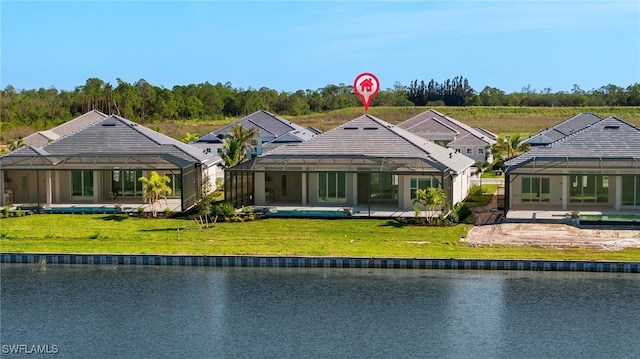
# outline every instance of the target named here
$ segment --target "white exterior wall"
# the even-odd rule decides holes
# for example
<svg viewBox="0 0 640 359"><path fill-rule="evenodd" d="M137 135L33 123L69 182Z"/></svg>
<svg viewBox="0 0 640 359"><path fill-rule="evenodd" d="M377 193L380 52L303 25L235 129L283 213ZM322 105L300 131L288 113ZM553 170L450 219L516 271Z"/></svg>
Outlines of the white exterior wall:
<svg viewBox="0 0 640 359"><path fill-rule="evenodd" d="M487 157L490 152L491 151L483 146L457 146L447 146L453 149L466 156L472 159L476 162L488 162L492 158L491 156ZM481 150L485 153L479 153L479 150ZM467 153L468 150L471 151L471 154Z"/></svg>

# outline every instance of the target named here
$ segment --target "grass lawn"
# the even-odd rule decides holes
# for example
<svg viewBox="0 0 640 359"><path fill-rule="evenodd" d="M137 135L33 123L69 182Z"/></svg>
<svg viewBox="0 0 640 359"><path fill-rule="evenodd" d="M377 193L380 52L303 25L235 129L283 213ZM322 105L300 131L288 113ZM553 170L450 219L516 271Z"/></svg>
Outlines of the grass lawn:
<svg viewBox="0 0 640 359"><path fill-rule="evenodd" d="M427 258L504 258L610 260L639 260L640 249L630 249L618 251L572 248L561 250L532 247L499 246L471 247L459 240L468 233L471 225L460 225L452 227L426 227L402 225L393 220L365 219L322 220L314 219L271 219L237 223L219 223L212 229L202 229L192 220L178 218L166 219L147 219L131 217L124 215L31 215L0 219L0 251L5 252L103 253L124 254L272 255L392 257Z"/></svg>

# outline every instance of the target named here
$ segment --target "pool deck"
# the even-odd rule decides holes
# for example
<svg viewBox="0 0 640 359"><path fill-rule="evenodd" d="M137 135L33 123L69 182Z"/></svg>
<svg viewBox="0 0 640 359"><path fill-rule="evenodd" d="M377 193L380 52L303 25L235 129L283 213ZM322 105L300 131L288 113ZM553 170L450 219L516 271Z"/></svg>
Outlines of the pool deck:
<svg viewBox="0 0 640 359"><path fill-rule="evenodd" d="M20 210L29 212L50 213L117 213L115 203L72 203L44 205L39 205L35 203L17 203L10 206L10 211L14 212ZM122 205L122 212L137 212L137 208L144 208L144 212L152 212L148 203L140 201L133 201L131 202L117 202ZM156 204L156 210L161 213L165 207L169 207L174 212L181 212L181 205L179 199L168 199L167 204L163 201Z"/></svg>
<svg viewBox="0 0 640 359"><path fill-rule="evenodd" d="M571 211L567 210L555 211L533 210L510 210L505 217L505 222L512 222L525 221L529 222L536 221L547 221L565 222L570 220L571 215ZM578 215L595 216L606 216L614 218L618 216L629 216L633 215L640 218L640 212L636 210L623 210L619 211L580 211Z"/></svg>

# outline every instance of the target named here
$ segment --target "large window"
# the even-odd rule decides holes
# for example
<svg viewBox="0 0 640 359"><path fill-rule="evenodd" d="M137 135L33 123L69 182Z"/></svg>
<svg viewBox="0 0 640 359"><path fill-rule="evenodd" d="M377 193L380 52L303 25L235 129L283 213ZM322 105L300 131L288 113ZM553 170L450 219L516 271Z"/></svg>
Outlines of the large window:
<svg viewBox="0 0 640 359"><path fill-rule="evenodd" d="M607 203L609 200L609 177L601 175L571 175L570 192L570 202L579 203Z"/></svg>
<svg viewBox="0 0 640 359"><path fill-rule="evenodd" d="M550 198L550 178L528 177L522 177L522 188L521 197L523 202L549 202Z"/></svg>
<svg viewBox="0 0 640 359"><path fill-rule="evenodd" d="M318 198L320 201L333 202L346 202L346 173L326 172L320 172L318 175Z"/></svg>
<svg viewBox="0 0 640 359"><path fill-rule="evenodd" d="M371 173L370 178L370 183L371 193L370 191L371 200L398 200L398 176L390 173Z"/></svg>
<svg viewBox="0 0 640 359"><path fill-rule="evenodd" d="M170 182L167 184L172 190L171 197L180 197L181 195L181 191L182 187L181 182L181 177L180 173L176 173L168 172L167 173L163 174L170 178Z"/></svg>
<svg viewBox="0 0 640 359"><path fill-rule="evenodd" d="M87 170L71 170L71 184L72 192L71 197L75 199L88 198L93 198L93 171Z"/></svg>
<svg viewBox="0 0 640 359"><path fill-rule="evenodd" d="M142 196L142 183L138 180L142 175L142 170L113 170L112 173L112 190L116 196Z"/></svg>
<svg viewBox="0 0 640 359"><path fill-rule="evenodd" d="M416 199L416 190L420 189L424 189L430 187L439 188L439 183L436 178L428 177L423 177L425 178L419 177L421 178L410 178L410 189L411 199Z"/></svg>
<svg viewBox="0 0 640 359"><path fill-rule="evenodd" d="M622 178L622 205L629 206L640 206L640 176L628 175L624 175Z"/></svg>

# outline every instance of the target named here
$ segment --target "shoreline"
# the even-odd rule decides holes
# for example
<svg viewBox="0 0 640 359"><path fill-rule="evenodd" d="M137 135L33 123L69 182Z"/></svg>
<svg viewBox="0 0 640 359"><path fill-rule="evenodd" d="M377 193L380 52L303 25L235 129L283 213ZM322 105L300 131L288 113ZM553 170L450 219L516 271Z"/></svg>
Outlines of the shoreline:
<svg viewBox="0 0 640 359"><path fill-rule="evenodd" d="M511 259L429 258L393 258L290 256L219 255L146 255L124 254L79 254L57 253L23 253L1 252L0 263L34 264L40 266L51 264L114 265L194 266L231 267L345 268L400 269L446 269L469 270L509 270L542 271L597 272L640 273L640 262L622 261L559 260Z"/></svg>

